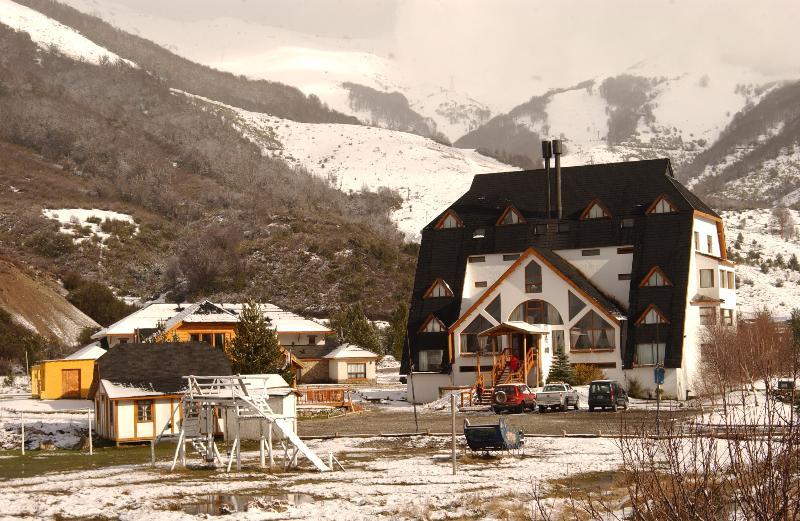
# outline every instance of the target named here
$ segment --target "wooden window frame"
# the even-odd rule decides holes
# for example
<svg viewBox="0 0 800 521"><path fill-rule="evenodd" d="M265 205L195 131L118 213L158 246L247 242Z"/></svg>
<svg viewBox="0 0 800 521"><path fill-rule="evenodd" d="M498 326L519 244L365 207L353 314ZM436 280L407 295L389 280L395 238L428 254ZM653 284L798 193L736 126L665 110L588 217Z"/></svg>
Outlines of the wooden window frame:
<svg viewBox="0 0 800 521"><path fill-rule="evenodd" d="M664 314L656 305L651 303L647 307L644 311L639 317L635 323L637 326L642 325L667 325L671 323ZM661 322L653 324L646 324L645 321L647 316L653 310L660 318Z"/></svg>
<svg viewBox="0 0 800 521"><path fill-rule="evenodd" d="M678 212L677 206L672 202L666 194L660 194L654 201L647 209L645 213L647 214L664 215L673 214ZM665 201L670 206L671 210L670 212L656 212L655 210L658 205L661 201Z"/></svg>
<svg viewBox="0 0 800 521"><path fill-rule="evenodd" d="M452 298L454 295L451 289L447 283L441 278L437 278L426 291L423 295L423 299L436 298ZM445 289L446 295L442 296L433 296L432 294L433 292L440 283Z"/></svg>
<svg viewBox="0 0 800 521"><path fill-rule="evenodd" d="M439 230L456 229L465 227L463 221L454 210L448 209L435 225L434 229ZM445 227L444 224L446 219L451 216L454 218L457 224L457 227Z"/></svg>
<svg viewBox="0 0 800 521"><path fill-rule="evenodd" d="M495 224L497 226L510 226L522 224L526 224L528 222L521 213L515 206L510 204L505 209ZM517 216L518 222L516 223L503 223L504 219L508 216L507 215L512 212Z"/></svg>
<svg viewBox="0 0 800 521"><path fill-rule="evenodd" d="M136 423L154 423L154 417L155 399L140 399L138 400L134 400L134 404L136 409ZM139 410L139 406L140 402L149 402L149 419L145 420L140 420Z"/></svg>
<svg viewBox="0 0 800 521"><path fill-rule="evenodd" d="M430 314L423 323L421 327L419 328L418 333L436 333L447 332L448 329L443 322L434 315ZM441 331L426 331L428 325L434 320L440 324Z"/></svg>
<svg viewBox="0 0 800 521"><path fill-rule="evenodd" d="M346 373L347 371L347 379L349 380L366 379L367 367L366 362L347 362ZM363 372L359 371L355 373L351 373L350 368L352 366L358 366L363 367Z"/></svg>
<svg viewBox="0 0 800 521"><path fill-rule="evenodd" d="M594 199L588 204L580 215L579 220L593 220L608 219L612 218L612 214L604 204L598 199ZM589 214L596 205L604 214L600 217L589 217Z"/></svg>
<svg viewBox="0 0 800 521"><path fill-rule="evenodd" d="M643 278L639 285L640 288L649 287L659 287L674 286L670 280L659 266L654 266ZM660 286L652 286L648 285L649 280L656 272L663 278L664 284Z"/></svg>

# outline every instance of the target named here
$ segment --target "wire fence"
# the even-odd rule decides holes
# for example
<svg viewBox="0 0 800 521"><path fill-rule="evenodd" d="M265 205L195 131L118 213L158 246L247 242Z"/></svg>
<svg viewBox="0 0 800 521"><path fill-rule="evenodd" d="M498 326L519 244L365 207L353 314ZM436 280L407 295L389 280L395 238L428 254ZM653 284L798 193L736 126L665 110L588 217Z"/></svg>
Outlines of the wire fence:
<svg viewBox="0 0 800 521"><path fill-rule="evenodd" d="M85 428L88 432L88 454L93 456L93 433L95 429L94 409L77 409L43 410L34 411L28 410L22 410L6 407L0 407L0 425L18 425L20 434L20 450L22 455L26 455L26 441L31 440L31 430L39 428L35 423L52 424L55 418L58 423L64 423L77 428L76 431ZM26 439L26 424L28 428L28 435Z"/></svg>

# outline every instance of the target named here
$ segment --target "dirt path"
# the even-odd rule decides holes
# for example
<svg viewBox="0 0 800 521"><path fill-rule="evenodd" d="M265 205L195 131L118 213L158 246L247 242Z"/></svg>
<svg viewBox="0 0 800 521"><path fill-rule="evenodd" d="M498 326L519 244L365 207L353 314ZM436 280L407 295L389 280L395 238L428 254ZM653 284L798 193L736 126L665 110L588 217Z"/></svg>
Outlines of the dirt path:
<svg viewBox="0 0 800 521"><path fill-rule="evenodd" d="M326 419L300 420L298 429L301 436L315 436L363 434L424 432L428 431L437 433L450 432L451 426L451 418L449 412L420 411L418 415L418 430L415 425L413 411L410 407L394 409L374 407L360 413ZM655 412L648 410L630 410L626 412L591 412L580 410L564 412L509 414L502 415L511 426L522 429L526 434L560 434L564 431L569 434L592 434L599 430L606 434L613 435L619 433L624 426L637 427L644 426L655 431ZM463 422L466 417L474 424L496 423L499 416L489 412L474 412L465 414L457 413L457 432L463 432ZM678 421L695 415L697 411L682 410L662 413L662 425L670 421Z"/></svg>

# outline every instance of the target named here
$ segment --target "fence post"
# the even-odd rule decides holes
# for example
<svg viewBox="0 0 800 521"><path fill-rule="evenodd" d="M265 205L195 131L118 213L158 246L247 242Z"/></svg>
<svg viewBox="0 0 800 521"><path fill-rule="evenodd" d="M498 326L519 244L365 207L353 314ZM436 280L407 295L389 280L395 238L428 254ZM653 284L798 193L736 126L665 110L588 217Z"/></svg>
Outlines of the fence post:
<svg viewBox="0 0 800 521"><path fill-rule="evenodd" d="M91 410L87 410L88 426L88 432L89 450L89 454L93 456L93 450L92 429L92 425Z"/></svg>
<svg viewBox="0 0 800 521"><path fill-rule="evenodd" d="M22 441L21 452L24 457L25 454L25 429L24 416L23 412L20 412L21 431L21 435Z"/></svg>
<svg viewBox="0 0 800 521"><path fill-rule="evenodd" d="M455 394L451 394L451 405L452 427L451 447L452 457L452 472L455 476L457 472L456 461L456 399Z"/></svg>

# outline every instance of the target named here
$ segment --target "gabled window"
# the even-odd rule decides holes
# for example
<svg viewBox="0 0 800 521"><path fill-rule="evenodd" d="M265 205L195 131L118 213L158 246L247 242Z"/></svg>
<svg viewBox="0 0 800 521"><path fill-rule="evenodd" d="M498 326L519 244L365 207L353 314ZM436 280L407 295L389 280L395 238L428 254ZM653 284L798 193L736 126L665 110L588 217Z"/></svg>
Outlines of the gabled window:
<svg viewBox="0 0 800 521"><path fill-rule="evenodd" d="M664 194L658 197L648 209L646 213L651 214L662 214L673 213L677 212L677 208Z"/></svg>
<svg viewBox="0 0 800 521"><path fill-rule="evenodd" d="M610 218L611 214L599 200L594 200L585 208L580 217L581 220L592 219L597 219Z"/></svg>
<svg viewBox="0 0 800 521"><path fill-rule="evenodd" d="M432 298L449 297L453 297L453 293L449 286L441 278L437 278L424 295L423 298Z"/></svg>
<svg viewBox="0 0 800 521"><path fill-rule="evenodd" d="M488 346L491 350L492 345L487 346L487 337L478 337L478 334L492 327L492 324L484 316L479 314L461 333L461 351L465 353L477 353L481 351L485 351Z"/></svg>
<svg viewBox="0 0 800 521"><path fill-rule="evenodd" d="M501 318L501 295L498 295L485 309L487 313L499 323L502 322Z"/></svg>
<svg viewBox="0 0 800 521"><path fill-rule="evenodd" d="M452 210L447 210L447 211L438 222L435 227L435 229L444 229L461 228L464 226L463 222L456 213Z"/></svg>
<svg viewBox="0 0 800 521"><path fill-rule="evenodd" d="M578 297L571 291L568 291L568 297L569 319L571 320L574 318L585 308L586 304Z"/></svg>
<svg viewBox="0 0 800 521"><path fill-rule="evenodd" d="M570 330L571 342L571 350L592 349L611 349L615 348L615 336L613 326L609 323L593 310L589 310Z"/></svg>
<svg viewBox="0 0 800 521"><path fill-rule="evenodd" d="M662 270L658 266L654 266L643 279L639 287L651 287L672 286L672 283Z"/></svg>
<svg viewBox="0 0 800 521"><path fill-rule="evenodd" d="M645 324L645 325L660 324L669 324L669 322L662 312L653 304L650 304L645 310L636 322L636 325L640 325Z"/></svg>
<svg viewBox="0 0 800 521"><path fill-rule="evenodd" d="M498 220L496 225L501 226L508 225L521 224L526 222L526 221L519 211L512 205L509 205L505 210Z"/></svg>
<svg viewBox="0 0 800 521"><path fill-rule="evenodd" d="M421 332L432 333L445 332L447 329L445 325L436 317L434 315L430 315L423 324L419 331Z"/></svg>

